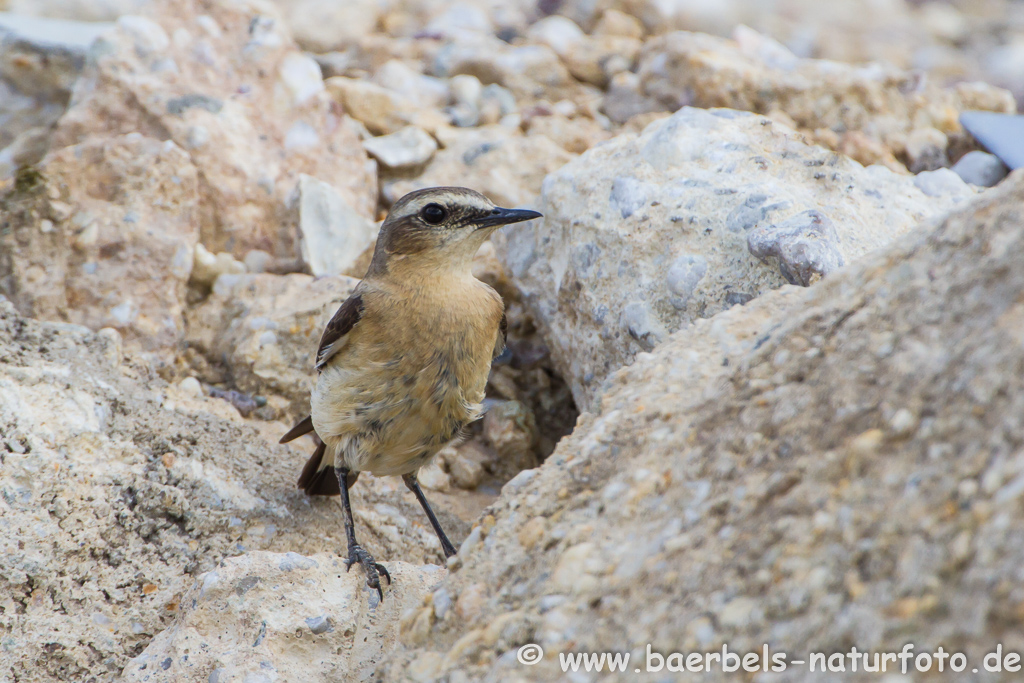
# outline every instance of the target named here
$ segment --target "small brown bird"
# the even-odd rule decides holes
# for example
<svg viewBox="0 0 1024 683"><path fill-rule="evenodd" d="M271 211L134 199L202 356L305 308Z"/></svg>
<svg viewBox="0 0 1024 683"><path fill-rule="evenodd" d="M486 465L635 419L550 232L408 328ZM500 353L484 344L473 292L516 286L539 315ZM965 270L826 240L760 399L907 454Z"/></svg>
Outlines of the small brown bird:
<svg viewBox="0 0 1024 683"><path fill-rule="evenodd" d="M443 187L411 192L396 202L381 228L367 275L333 316L323 333L314 364L319 374L311 396L311 414L280 439L284 443L313 430L322 441L302 471L298 485L311 495L342 495L348 548L347 567L359 562L367 574L367 584L383 596L378 575L391 576L356 541L348 491L361 473L400 476L422 506L448 558L456 553L419 486L416 474L444 446L481 415L481 405L492 359L504 350L506 324L502 299L492 288L472 276L471 264L476 251L497 227L541 217L536 211L499 208L481 194L465 188Z"/></svg>

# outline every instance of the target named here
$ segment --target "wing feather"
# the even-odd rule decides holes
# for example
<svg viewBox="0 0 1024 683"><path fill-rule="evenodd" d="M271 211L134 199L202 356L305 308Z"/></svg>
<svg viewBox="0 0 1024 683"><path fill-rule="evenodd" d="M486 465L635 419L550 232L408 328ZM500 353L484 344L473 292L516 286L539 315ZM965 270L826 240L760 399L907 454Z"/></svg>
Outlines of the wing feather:
<svg viewBox="0 0 1024 683"><path fill-rule="evenodd" d="M354 293L342 304L326 326L321 339L316 358L315 367L318 371L322 370L326 363L345 346L348 334L362 317L364 307L361 293Z"/></svg>

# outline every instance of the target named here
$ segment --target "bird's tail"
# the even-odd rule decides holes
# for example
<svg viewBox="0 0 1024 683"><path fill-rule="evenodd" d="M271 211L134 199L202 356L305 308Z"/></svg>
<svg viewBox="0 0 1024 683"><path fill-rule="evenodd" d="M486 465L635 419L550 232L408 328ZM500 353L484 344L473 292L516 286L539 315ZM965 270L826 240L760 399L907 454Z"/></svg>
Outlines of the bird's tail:
<svg viewBox="0 0 1024 683"><path fill-rule="evenodd" d="M325 465L323 461L326 453L326 445L321 441L314 452L308 460L303 469L298 481L298 487L303 489L309 495L322 495L331 496L340 495L340 488L335 469L332 465Z"/></svg>
<svg viewBox="0 0 1024 683"><path fill-rule="evenodd" d="M316 449L307 461L300 475L297 486L302 489L309 495L318 495L333 496L340 495L340 489L335 468L330 464L325 463L326 446L315 432L310 416L306 416L281 438L280 443L286 443L312 432L318 445ZM347 483L349 488L355 481L357 474L351 474Z"/></svg>
<svg viewBox="0 0 1024 683"><path fill-rule="evenodd" d="M311 416L307 416L298 423L285 434L281 438L279 442L282 444L287 443L304 435L314 431L314 429Z"/></svg>

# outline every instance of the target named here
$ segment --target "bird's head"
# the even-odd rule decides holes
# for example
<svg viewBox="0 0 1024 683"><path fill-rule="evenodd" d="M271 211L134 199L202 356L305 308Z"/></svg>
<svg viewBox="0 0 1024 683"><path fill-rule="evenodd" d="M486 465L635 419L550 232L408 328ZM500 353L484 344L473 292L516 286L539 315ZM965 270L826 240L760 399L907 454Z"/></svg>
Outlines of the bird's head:
<svg viewBox="0 0 1024 683"><path fill-rule="evenodd" d="M490 234L500 226L538 218L542 215L535 211L497 207L483 195L473 190L457 187L439 187L414 191L404 196L395 203L380 229L369 274L385 272L397 266L404 268L427 268L435 271L468 270L475 253Z"/></svg>

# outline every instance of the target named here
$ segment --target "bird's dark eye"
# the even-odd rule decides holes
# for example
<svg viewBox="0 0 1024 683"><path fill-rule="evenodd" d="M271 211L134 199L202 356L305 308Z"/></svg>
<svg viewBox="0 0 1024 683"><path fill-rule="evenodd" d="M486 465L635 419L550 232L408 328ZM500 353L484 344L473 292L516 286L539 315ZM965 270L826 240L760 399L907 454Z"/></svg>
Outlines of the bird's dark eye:
<svg viewBox="0 0 1024 683"><path fill-rule="evenodd" d="M439 224L445 220L447 216L447 212L444 207L436 203L431 203L422 208L420 216L427 224L435 225Z"/></svg>

